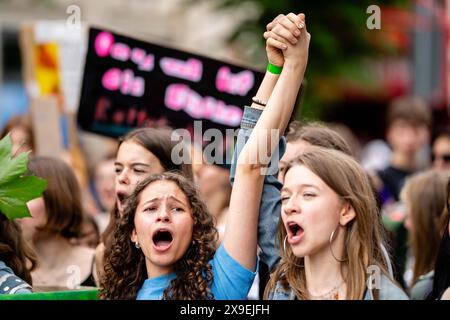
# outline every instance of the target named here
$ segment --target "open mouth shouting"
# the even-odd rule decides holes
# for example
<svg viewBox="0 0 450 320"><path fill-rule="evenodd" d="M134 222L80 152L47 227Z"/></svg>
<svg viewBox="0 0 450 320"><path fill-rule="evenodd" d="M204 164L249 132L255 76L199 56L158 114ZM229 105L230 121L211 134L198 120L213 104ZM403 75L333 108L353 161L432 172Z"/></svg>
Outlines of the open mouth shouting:
<svg viewBox="0 0 450 320"><path fill-rule="evenodd" d="M286 224L286 228L288 236L288 242L291 244L297 244L301 239L303 235L304 231L302 227L300 225L293 221L291 221Z"/></svg>
<svg viewBox="0 0 450 320"><path fill-rule="evenodd" d="M161 228L162 229L158 229L154 232L152 237L153 247L156 251L160 252L164 252L168 250L169 250L172 245L173 241L173 236L171 231L167 229Z"/></svg>
<svg viewBox="0 0 450 320"><path fill-rule="evenodd" d="M117 203L117 207L120 213L123 213L125 208L125 204L127 196L128 195L123 192L120 191L116 192Z"/></svg>

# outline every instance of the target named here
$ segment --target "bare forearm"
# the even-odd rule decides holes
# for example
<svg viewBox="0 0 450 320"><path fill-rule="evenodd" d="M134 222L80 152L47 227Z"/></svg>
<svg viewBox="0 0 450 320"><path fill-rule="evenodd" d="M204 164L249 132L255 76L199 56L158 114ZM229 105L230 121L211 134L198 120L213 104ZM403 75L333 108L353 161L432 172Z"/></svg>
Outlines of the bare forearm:
<svg viewBox="0 0 450 320"><path fill-rule="evenodd" d="M273 91L278 79L280 75L279 74L275 74L268 71L266 71L265 75L257 92L256 95L257 98L265 102L267 102L269 99ZM254 108L258 109L262 109L265 108L255 103L252 103L251 107Z"/></svg>
<svg viewBox="0 0 450 320"><path fill-rule="evenodd" d="M295 106L296 99L304 76L305 70L304 64L296 62L286 61L281 75L268 101L265 112L262 113L260 120L256 125L255 129L263 128L264 129L270 128L279 130L281 136L283 134L287 126L293 110Z"/></svg>
<svg viewBox="0 0 450 320"><path fill-rule="evenodd" d="M238 163L250 163L257 166L266 164L263 160L267 160L266 155L268 150L271 155L281 136L284 132L288 124L293 110L295 106L296 99L305 71L305 64L294 62L286 61L281 74L268 101L264 111L261 116L241 154L242 157ZM260 141L267 141L267 150L258 150Z"/></svg>
<svg viewBox="0 0 450 320"><path fill-rule="evenodd" d="M267 72L257 94L257 98L261 100L267 99L267 104L259 120L238 157L236 168L227 224L224 240L224 245L230 255L247 268L253 269L255 260L256 248L256 228L264 178L260 169L269 163L274 149L278 143L281 135L287 126L295 105L297 95L304 76L308 58L309 34L302 28L303 38L300 34L300 41L286 47L286 51L283 51L284 65L280 76Z"/></svg>

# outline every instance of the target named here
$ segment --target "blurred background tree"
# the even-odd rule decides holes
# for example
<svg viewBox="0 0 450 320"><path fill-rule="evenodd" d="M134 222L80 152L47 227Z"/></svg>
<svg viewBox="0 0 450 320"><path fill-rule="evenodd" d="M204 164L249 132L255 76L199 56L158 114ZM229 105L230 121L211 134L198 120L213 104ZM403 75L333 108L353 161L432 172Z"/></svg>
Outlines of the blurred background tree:
<svg viewBox="0 0 450 320"><path fill-rule="evenodd" d="M372 61L386 56L393 57L408 55L408 48L405 48L405 39L401 39L402 35L392 37L392 28L387 27L383 18L384 8L399 10L408 10L414 2L406 0L360 0L356 2L343 0L330 1L326 0L305 1L285 0L208 0L219 10L227 10L238 11L244 6L253 6L255 13L237 27L228 40L230 44L240 49L247 62L260 69L265 69L266 59L264 47L265 43L262 35L267 24L280 13L286 14L290 12L305 13L307 18L307 27L312 36L310 47L309 65L306 76L307 80L307 87L302 105L302 117L310 119L320 119L324 117L327 108L343 99L343 87L363 87L365 92L371 92L375 95L380 88L370 67ZM366 25L370 14L366 13L368 7L375 4L381 7L381 30L369 30ZM186 0L189 4L195 0Z"/></svg>

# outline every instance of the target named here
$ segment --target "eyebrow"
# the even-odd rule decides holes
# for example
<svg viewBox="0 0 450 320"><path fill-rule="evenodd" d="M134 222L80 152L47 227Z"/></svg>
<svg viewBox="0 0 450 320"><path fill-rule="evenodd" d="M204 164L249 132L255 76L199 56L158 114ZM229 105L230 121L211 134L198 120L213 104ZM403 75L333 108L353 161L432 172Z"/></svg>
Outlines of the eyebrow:
<svg viewBox="0 0 450 320"><path fill-rule="evenodd" d="M150 167L150 166L149 164L136 162L137 163L133 163L130 165L135 166L139 166Z"/></svg>
<svg viewBox="0 0 450 320"><path fill-rule="evenodd" d="M319 187L311 184L302 184L301 183L300 188L310 187L314 188L318 190L322 190ZM289 188L287 187L283 187L281 190L281 192L285 191L289 191Z"/></svg>
<svg viewBox="0 0 450 320"><path fill-rule="evenodd" d="M130 166L139 166L150 167L150 165L145 163L135 162L130 164L132 165ZM119 162L115 162L114 165L119 166L123 166L123 164Z"/></svg>
<svg viewBox="0 0 450 320"><path fill-rule="evenodd" d="M160 199L160 197L157 197L153 198L143 203L142 205L146 205L145 204L157 201L161 200ZM174 201L179 203L184 206L186 206L186 205L175 197L173 196L169 196L169 199L174 200Z"/></svg>

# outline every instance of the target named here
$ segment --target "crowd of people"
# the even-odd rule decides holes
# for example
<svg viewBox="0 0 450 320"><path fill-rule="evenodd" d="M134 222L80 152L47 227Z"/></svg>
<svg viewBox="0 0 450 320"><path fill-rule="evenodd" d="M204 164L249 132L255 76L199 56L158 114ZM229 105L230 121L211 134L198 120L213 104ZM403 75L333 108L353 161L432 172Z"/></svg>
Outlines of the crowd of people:
<svg viewBox="0 0 450 320"><path fill-rule="evenodd" d="M48 185L41 197L27 203L32 217L10 220L0 212L0 295L91 287L97 288L101 299L195 299L358 300L450 299L450 129L433 132L431 110L421 98L401 97L392 102L387 113L386 143L389 151L388 161L377 167L366 167L349 140L326 124L290 121L307 66L310 39L304 14L278 15L268 26L265 33L268 68L253 101L245 108L232 162L219 165L212 163L178 163L171 157L174 146L171 128L141 128L132 130L117 142L117 153L108 155L92 167L92 191L98 210L93 213L86 209L86 192L71 165L64 159L30 155L29 173L47 180ZM13 155L34 149L33 134L30 124L25 116L10 120L2 135L9 133L13 144ZM275 139L272 131L280 133Z"/></svg>

